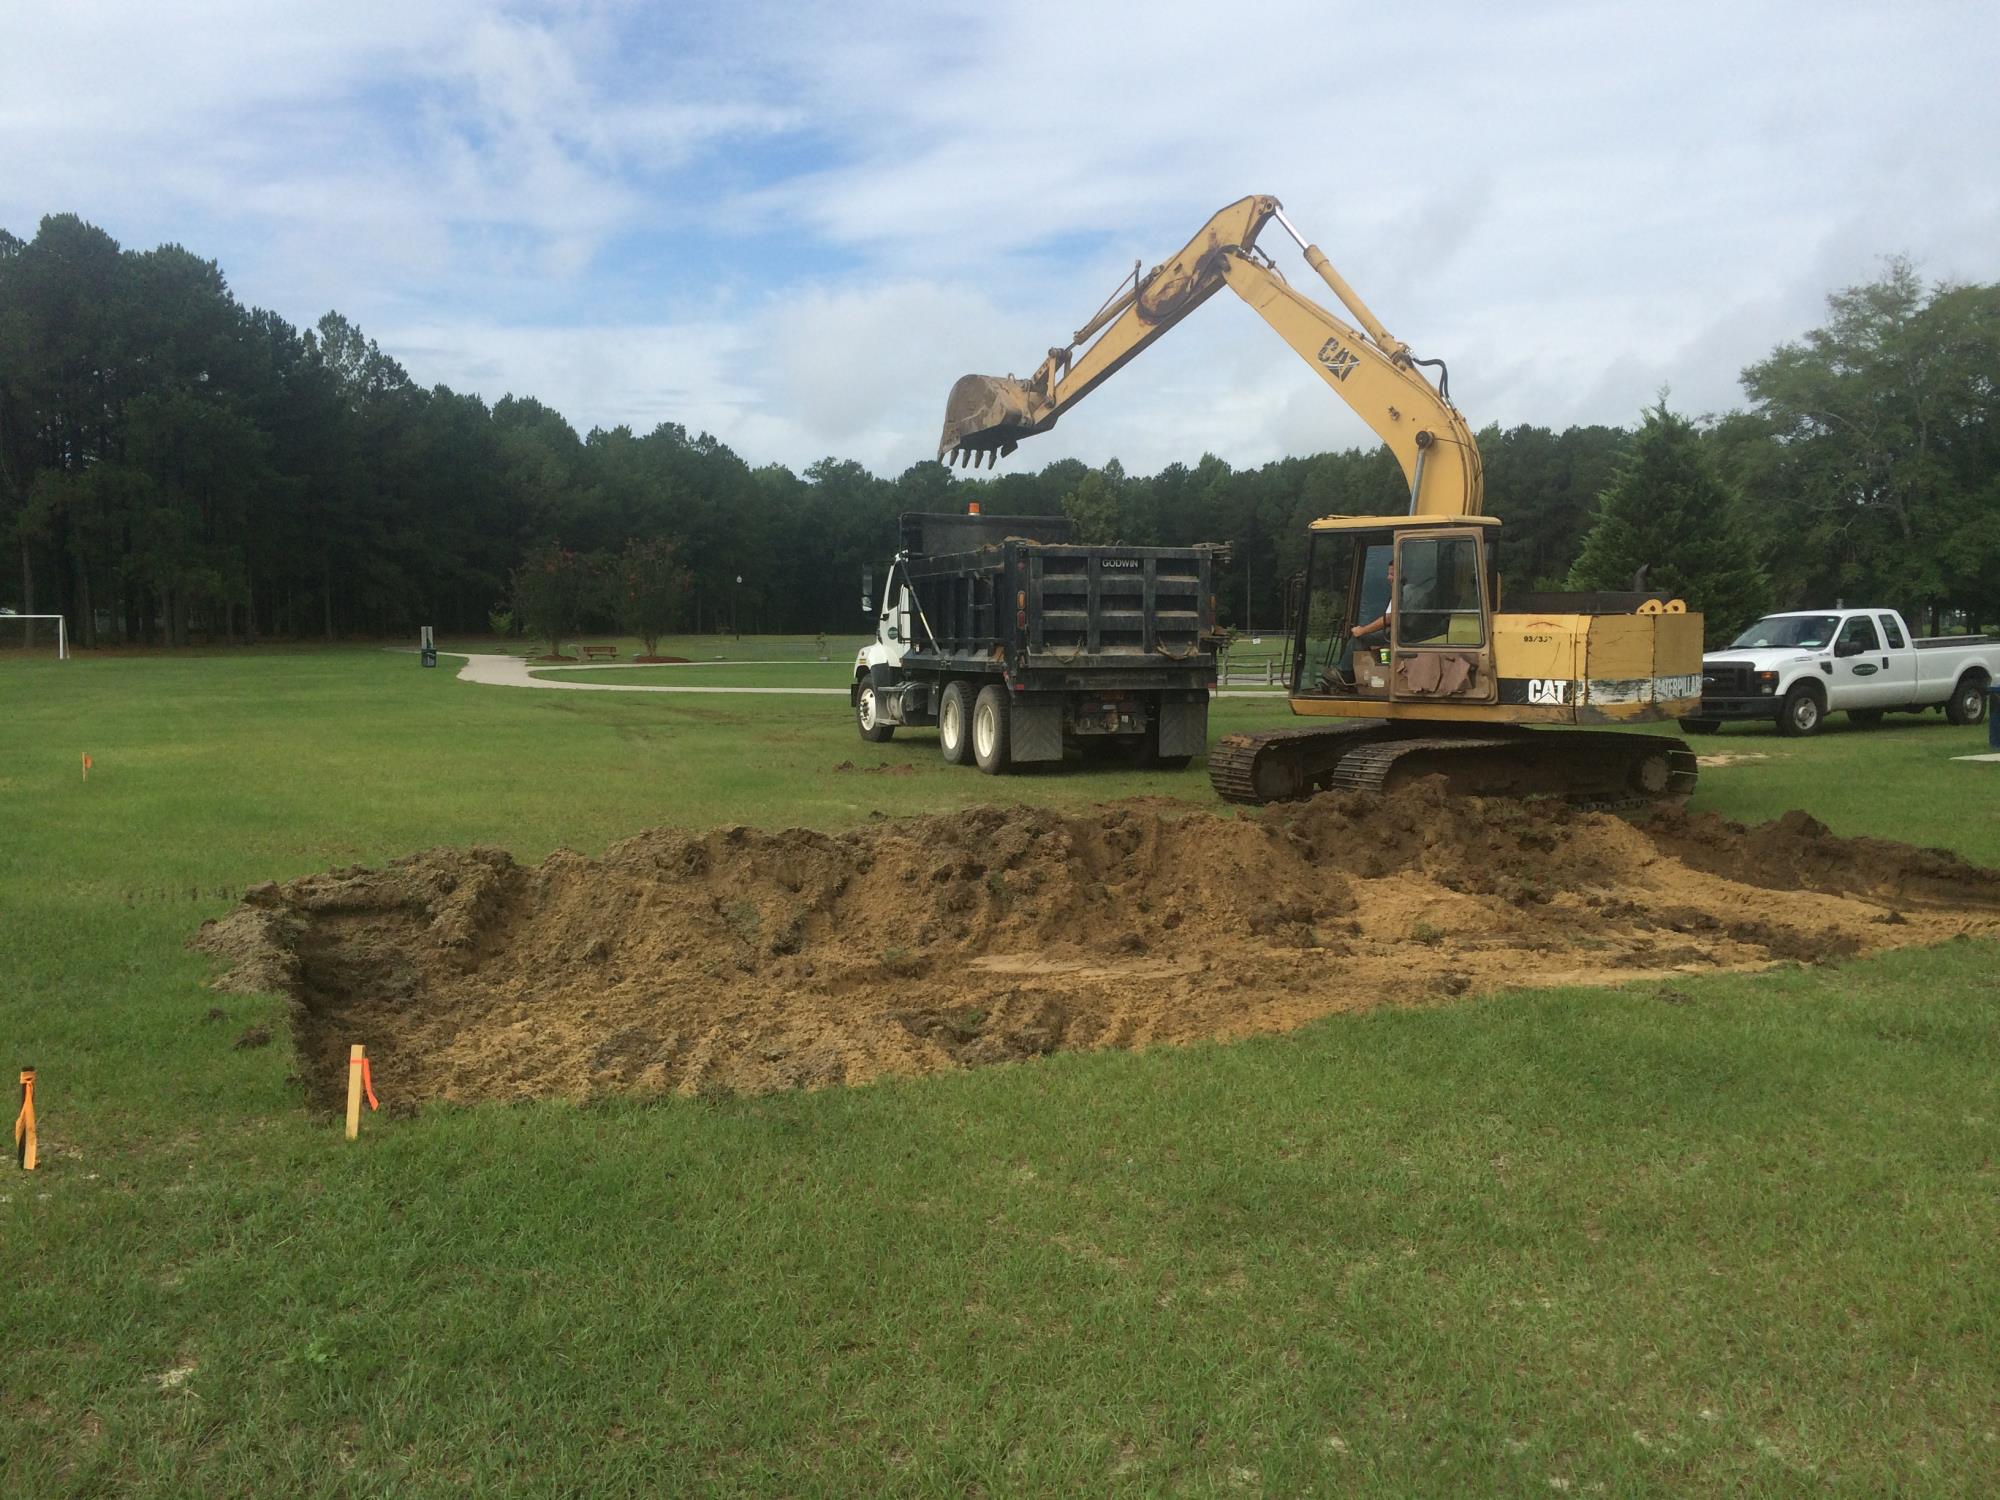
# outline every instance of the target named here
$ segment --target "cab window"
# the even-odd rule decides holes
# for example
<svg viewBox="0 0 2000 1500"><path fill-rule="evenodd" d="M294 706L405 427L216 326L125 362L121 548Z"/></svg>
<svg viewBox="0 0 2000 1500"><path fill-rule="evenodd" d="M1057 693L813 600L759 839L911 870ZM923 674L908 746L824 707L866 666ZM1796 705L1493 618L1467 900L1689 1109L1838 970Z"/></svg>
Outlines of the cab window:
<svg viewBox="0 0 2000 1500"><path fill-rule="evenodd" d="M1878 617L1890 648L1900 650L1905 648L1906 641L1894 617L1886 614Z"/></svg>
<svg viewBox="0 0 2000 1500"><path fill-rule="evenodd" d="M1325 690L1317 685L1336 664L1349 620L1349 600L1355 564L1355 544L1351 535L1319 534L1312 538L1303 616L1298 620L1294 691Z"/></svg>
<svg viewBox="0 0 2000 1500"><path fill-rule="evenodd" d="M1469 537L1422 538L1410 537L1401 541L1394 622L1397 646L1480 647L1484 642L1479 575L1479 546Z"/></svg>
<svg viewBox="0 0 2000 1500"><path fill-rule="evenodd" d="M1388 573L1392 554L1388 542L1363 541L1350 534L1318 534L1312 540L1304 608L1296 626L1293 690L1300 692L1337 692L1354 678L1355 625L1381 618L1389 603Z"/></svg>
<svg viewBox="0 0 2000 1500"><path fill-rule="evenodd" d="M1880 650L1880 641L1872 620L1864 615L1851 618L1843 627L1836 645L1836 654L1862 654Z"/></svg>

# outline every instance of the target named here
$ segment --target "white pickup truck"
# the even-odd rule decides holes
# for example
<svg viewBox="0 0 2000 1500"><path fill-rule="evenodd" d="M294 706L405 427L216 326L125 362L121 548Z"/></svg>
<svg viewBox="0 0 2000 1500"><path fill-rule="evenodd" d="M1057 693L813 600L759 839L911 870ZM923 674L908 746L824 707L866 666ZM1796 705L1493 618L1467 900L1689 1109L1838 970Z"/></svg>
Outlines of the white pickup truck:
<svg viewBox="0 0 2000 1500"><path fill-rule="evenodd" d="M2000 674L2000 642L1985 636L1914 638L1897 611L1841 608L1769 615L1746 628L1726 650L1704 655L1701 714L1679 721L1691 733L1714 733L1725 720L1772 720L1781 734L1803 737L1818 732L1828 712L1845 712L1853 723L1876 723L1886 713L1942 708L1952 724L1975 725L1985 717L1988 687Z"/></svg>

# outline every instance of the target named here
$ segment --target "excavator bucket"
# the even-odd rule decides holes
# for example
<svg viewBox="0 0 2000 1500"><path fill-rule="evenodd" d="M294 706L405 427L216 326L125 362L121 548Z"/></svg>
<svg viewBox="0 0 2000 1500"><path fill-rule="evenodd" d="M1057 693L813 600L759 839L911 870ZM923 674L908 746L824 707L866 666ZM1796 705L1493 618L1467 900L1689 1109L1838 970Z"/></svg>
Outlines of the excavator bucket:
<svg viewBox="0 0 2000 1500"><path fill-rule="evenodd" d="M939 460L977 467L983 461L990 468L998 457L1012 452L1020 439L1039 430L1033 419L1029 385L1009 377L967 375L957 380L950 391L939 449Z"/></svg>

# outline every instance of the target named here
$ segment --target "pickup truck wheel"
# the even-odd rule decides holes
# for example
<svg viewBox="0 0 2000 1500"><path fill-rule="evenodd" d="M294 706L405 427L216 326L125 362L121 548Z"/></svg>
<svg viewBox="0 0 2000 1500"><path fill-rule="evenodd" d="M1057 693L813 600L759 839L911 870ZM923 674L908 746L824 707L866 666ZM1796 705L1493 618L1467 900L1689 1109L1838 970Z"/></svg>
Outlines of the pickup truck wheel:
<svg viewBox="0 0 2000 1500"><path fill-rule="evenodd" d="M1678 721L1681 728L1688 733L1698 735L1711 735L1719 732L1722 723L1718 720L1693 718L1683 718Z"/></svg>
<svg viewBox="0 0 2000 1500"><path fill-rule="evenodd" d="M1858 725L1869 726L1879 725L1884 718L1885 710L1877 709L1847 710L1847 717L1850 723Z"/></svg>
<svg viewBox="0 0 2000 1500"><path fill-rule="evenodd" d="M1784 699L1776 716L1779 734L1790 737L1806 737L1816 734L1823 725L1824 708L1820 698L1811 686L1802 684L1793 688Z"/></svg>
<svg viewBox="0 0 2000 1500"><path fill-rule="evenodd" d="M990 684L980 690L974 703L971 719L974 759L979 769L986 774L1003 774L1010 764L1009 741L1009 712L1011 707L1006 688Z"/></svg>
<svg viewBox="0 0 2000 1500"><path fill-rule="evenodd" d="M1952 724L1963 726L1977 725L1983 721L1987 710L1987 684L1976 675L1968 675L1959 682L1946 706L1946 717Z"/></svg>
<svg viewBox="0 0 2000 1500"><path fill-rule="evenodd" d="M966 683L954 679L946 685L941 696L938 714L940 747L943 758L948 764L965 765L973 759L971 731L972 708L970 691Z"/></svg>
<svg viewBox="0 0 2000 1500"><path fill-rule="evenodd" d="M873 743L887 742L893 738L894 726L883 721L880 716L875 687L871 683L863 682L859 689L856 702L856 716L859 733L864 740Z"/></svg>

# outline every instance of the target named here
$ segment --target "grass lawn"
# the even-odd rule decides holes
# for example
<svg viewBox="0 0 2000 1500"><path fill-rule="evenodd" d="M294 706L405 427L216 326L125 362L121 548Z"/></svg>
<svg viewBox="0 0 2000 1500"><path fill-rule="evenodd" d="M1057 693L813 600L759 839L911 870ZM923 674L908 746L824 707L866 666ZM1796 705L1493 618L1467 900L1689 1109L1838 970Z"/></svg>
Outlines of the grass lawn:
<svg viewBox="0 0 2000 1500"><path fill-rule="evenodd" d="M2000 945L1964 943L1815 970L1485 998L1329 1020L1290 1037L1168 1051L1090 1054L858 1089L744 1100L443 1109L370 1119L357 1145L301 1108L279 1003L211 993L186 937L253 883L447 843L592 850L651 823L848 826L880 813L1164 793L1212 803L1203 771L1148 776L1109 766L992 780L941 763L929 733L866 746L838 700L521 692L474 686L379 650L138 656L0 666L0 1062L39 1067L46 1170L0 1173L8 1369L0 1384L0 1495L816 1494L1995 1494L2000 1474ZM1944 845L2000 865L2000 767L1952 763L1985 739L1928 719L1798 742L1735 728L1695 748L1757 757L1707 772L1696 804L1750 820L1802 805L1836 828ZM1215 731L1287 720L1283 702L1220 701ZM816 671L811 640L762 647L762 658ZM911 777L840 775L839 762L914 764Z"/></svg>

